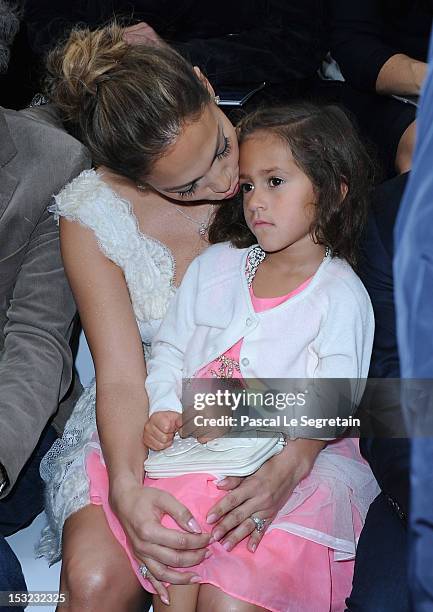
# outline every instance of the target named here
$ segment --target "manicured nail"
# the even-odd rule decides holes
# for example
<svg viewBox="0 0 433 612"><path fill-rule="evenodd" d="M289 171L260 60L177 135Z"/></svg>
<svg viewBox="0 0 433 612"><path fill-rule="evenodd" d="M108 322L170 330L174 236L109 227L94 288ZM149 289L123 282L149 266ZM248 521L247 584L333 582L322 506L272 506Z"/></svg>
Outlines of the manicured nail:
<svg viewBox="0 0 433 612"><path fill-rule="evenodd" d="M212 551L211 551L207 549L205 554L205 558L208 558L213 555Z"/></svg>
<svg viewBox="0 0 433 612"><path fill-rule="evenodd" d="M216 541L214 537L215 536L211 536L209 542L209 544L211 544L215 542Z"/></svg>
<svg viewBox="0 0 433 612"><path fill-rule="evenodd" d="M210 524L216 522L216 521L218 518L219 517L215 514L212 514L207 517L207 523Z"/></svg>
<svg viewBox="0 0 433 612"><path fill-rule="evenodd" d="M198 576L194 576L190 579L190 583L199 583L201 582L201 578Z"/></svg>
<svg viewBox="0 0 433 612"><path fill-rule="evenodd" d="M232 547L232 544L228 541L223 543L223 548L228 551L230 551Z"/></svg>
<svg viewBox="0 0 433 612"><path fill-rule="evenodd" d="M257 548L257 544L255 543L254 542L251 546L251 551L254 552L255 552L256 548Z"/></svg>
<svg viewBox="0 0 433 612"><path fill-rule="evenodd" d="M214 532L213 536L215 540L216 541L217 541L222 537L223 533L217 530L218 531Z"/></svg>
<svg viewBox="0 0 433 612"><path fill-rule="evenodd" d="M161 600L162 600L164 604L169 605L170 605L170 601L169 600L166 596L161 596Z"/></svg>
<svg viewBox="0 0 433 612"><path fill-rule="evenodd" d="M195 533L200 534L202 533L200 526L194 518L193 518L188 521L188 525Z"/></svg>

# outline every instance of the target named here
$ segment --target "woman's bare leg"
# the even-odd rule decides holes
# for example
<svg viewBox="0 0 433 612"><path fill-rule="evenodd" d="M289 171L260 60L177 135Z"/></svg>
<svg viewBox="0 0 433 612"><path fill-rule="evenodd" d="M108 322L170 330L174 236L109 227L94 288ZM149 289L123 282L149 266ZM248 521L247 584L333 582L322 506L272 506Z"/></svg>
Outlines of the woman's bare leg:
<svg viewBox="0 0 433 612"><path fill-rule="evenodd" d="M101 612L129 612L142 611L148 595L143 589L133 571L126 553L114 537L107 523L102 506L88 505L72 515L66 521L63 532L63 560L60 581L60 592L67 592L68 604L59 607L59 612Z"/></svg>
<svg viewBox="0 0 433 612"><path fill-rule="evenodd" d="M197 608L197 601L200 585L198 584L191 585L173 585L168 588L170 602L169 606L161 602L160 598L156 594L153 598L153 608L154 612L195 612Z"/></svg>
<svg viewBox="0 0 433 612"><path fill-rule="evenodd" d="M211 584L204 584L200 586L197 608L197 612L221 612L222 610L225 612L268 612L267 609L232 597Z"/></svg>

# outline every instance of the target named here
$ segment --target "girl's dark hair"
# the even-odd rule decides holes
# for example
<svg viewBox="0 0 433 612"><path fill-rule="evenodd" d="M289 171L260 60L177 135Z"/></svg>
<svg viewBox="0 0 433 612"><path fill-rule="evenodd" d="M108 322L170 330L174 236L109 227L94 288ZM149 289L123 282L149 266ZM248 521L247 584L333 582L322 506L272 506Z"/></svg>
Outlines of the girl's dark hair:
<svg viewBox="0 0 433 612"><path fill-rule="evenodd" d="M315 242L329 247L334 255L344 258L352 265L356 264L357 247L366 221L370 192L373 185L374 170L373 164L353 125L343 110L333 105L321 106L310 103L298 103L289 106L260 109L246 116L238 125L239 143L243 142L258 131L272 133L286 143L296 163L312 182L316 198L317 214L310 231ZM209 231L209 239L212 244L228 240L241 249L257 242L245 223L241 195L233 200L223 201L218 210ZM344 199L341 190L342 184L346 185L348 190Z"/></svg>
<svg viewBox="0 0 433 612"><path fill-rule="evenodd" d="M205 86L196 74L192 66L169 46L159 48L142 45L128 45L123 38L124 30L115 22L94 31L87 29L77 29L72 31L67 41L55 49L48 58L47 95L60 111L64 121L84 143L89 149L95 165L104 165L116 172L137 182L145 182L154 162L162 156L177 138L185 122L194 120L200 116L211 97Z"/></svg>

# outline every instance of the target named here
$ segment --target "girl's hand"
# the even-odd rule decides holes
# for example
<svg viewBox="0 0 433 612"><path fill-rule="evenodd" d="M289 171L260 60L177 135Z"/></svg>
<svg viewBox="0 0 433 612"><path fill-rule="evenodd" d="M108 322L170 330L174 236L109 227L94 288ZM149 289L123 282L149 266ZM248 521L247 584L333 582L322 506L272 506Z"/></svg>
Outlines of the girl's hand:
<svg viewBox="0 0 433 612"><path fill-rule="evenodd" d="M270 523L290 496L299 482L308 475L320 450L326 445L323 441L315 440L298 439L293 441L289 440L283 451L270 459L256 472L252 475L243 479L235 478L227 478L220 482L218 487L228 491L227 495L209 510L207 518L208 523L217 523L213 529L212 534L213 538L221 542L228 551L232 549L241 541L249 535L248 548L251 552L255 551ZM266 520L265 529L259 533L251 516Z"/></svg>
<svg viewBox="0 0 433 612"><path fill-rule="evenodd" d="M151 415L145 424L144 428L143 439L144 445L148 448L159 451L169 447L173 441L174 435L182 426L182 416L180 413L173 411L160 411Z"/></svg>
<svg viewBox="0 0 433 612"><path fill-rule="evenodd" d="M198 524L188 509L167 492L151 488L144 488L135 481L122 479L121 485L111 484L110 504L129 538L135 557L148 568L149 572L147 576L164 603L170 602L167 589L163 583L180 584L191 584L197 576L194 572L178 572L171 567L189 567L198 564L209 554L206 547L209 543L210 534L202 533ZM160 522L165 514L171 516L186 533L163 527Z"/></svg>

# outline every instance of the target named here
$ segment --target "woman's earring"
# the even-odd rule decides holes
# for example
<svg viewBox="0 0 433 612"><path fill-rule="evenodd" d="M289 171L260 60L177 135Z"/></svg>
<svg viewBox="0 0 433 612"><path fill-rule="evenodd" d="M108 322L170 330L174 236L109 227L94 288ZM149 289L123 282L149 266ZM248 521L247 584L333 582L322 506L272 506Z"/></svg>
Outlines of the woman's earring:
<svg viewBox="0 0 433 612"><path fill-rule="evenodd" d="M219 105L220 103L220 97L219 95L215 95L214 97L214 101L216 105Z"/></svg>

